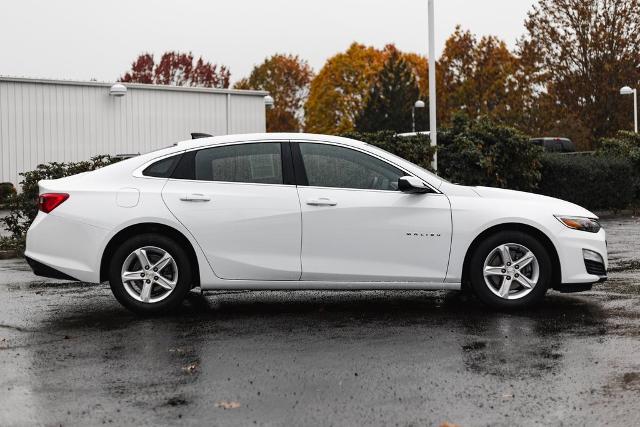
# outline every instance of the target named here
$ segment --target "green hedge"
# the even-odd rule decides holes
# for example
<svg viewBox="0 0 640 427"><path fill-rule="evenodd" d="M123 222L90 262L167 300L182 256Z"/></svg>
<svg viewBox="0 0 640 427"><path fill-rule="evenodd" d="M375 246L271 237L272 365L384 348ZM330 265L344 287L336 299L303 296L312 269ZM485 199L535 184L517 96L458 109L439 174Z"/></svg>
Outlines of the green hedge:
<svg viewBox="0 0 640 427"><path fill-rule="evenodd" d="M631 163L634 169L634 197L636 204L640 201L640 134L626 131L621 131L611 138L604 138L600 143L596 155L600 156L617 157L622 157L628 159Z"/></svg>
<svg viewBox="0 0 640 427"><path fill-rule="evenodd" d="M634 199L633 185L635 177L633 165L628 159L617 157L610 157L587 155L570 155L546 154L541 157L542 169L542 179L536 192L542 194L572 202L591 210L618 210L628 208Z"/></svg>
<svg viewBox="0 0 640 427"><path fill-rule="evenodd" d="M527 137L514 129L491 121L485 118L470 120L463 116L456 116L452 127L442 129L438 136L438 174L451 181L465 185L507 188L538 193L570 201L592 210L620 210L631 206L640 197L640 139L636 134L620 133L615 139L605 140L596 155L568 155L543 153L540 147L530 144ZM373 133L349 133L344 136L372 144L429 169L433 153L428 135L420 135L411 138L399 137L389 130Z"/></svg>
<svg viewBox="0 0 640 427"><path fill-rule="evenodd" d="M443 129L438 135L438 169L440 174L450 181L467 185L496 187L527 191L535 189L540 179L540 164L541 148L529 143L527 136L513 128L493 122L486 118L470 120L465 115L459 115L454 118L452 127Z"/></svg>
<svg viewBox="0 0 640 427"><path fill-rule="evenodd" d="M346 133L341 136L365 142L392 153L426 169L431 170L431 163L435 150L430 144L430 139L428 135L420 134L415 136L403 137L398 136L392 131L379 131L381 132L364 133L356 132Z"/></svg>

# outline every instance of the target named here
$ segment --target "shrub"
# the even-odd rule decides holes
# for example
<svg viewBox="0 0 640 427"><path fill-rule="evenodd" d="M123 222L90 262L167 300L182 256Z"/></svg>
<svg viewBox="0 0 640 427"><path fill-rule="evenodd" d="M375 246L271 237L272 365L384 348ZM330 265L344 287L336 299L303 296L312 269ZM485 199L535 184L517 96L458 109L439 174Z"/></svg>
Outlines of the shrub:
<svg viewBox="0 0 640 427"><path fill-rule="evenodd" d="M364 133L354 132L343 134L342 136L365 142L385 150L422 167L431 170L431 163L435 150L430 144L430 139L428 135L419 134L415 136L401 137L396 134L392 131L378 131L380 132Z"/></svg>
<svg viewBox="0 0 640 427"><path fill-rule="evenodd" d="M8 182L0 183L0 208L3 208L8 202L10 198L16 194L16 190L12 183Z"/></svg>
<svg viewBox="0 0 640 427"><path fill-rule="evenodd" d="M640 201L640 134L626 131L619 131L615 137L601 140L598 148L596 152L597 156L620 157L625 158L629 160L633 167L633 176L632 178L634 190L634 197L635 201Z"/></svg>
<svg viewBox="0 0 640 427"><path fill-rule="evenodd" d="M631 162L625 158L587 155L573 155L545 154L542 158L542 179L539 186L538 193L558 198L572 202L592 210L605 209L617 210L627 208L633 200L633 167Z"/></svg>
<svg viewBox="0 0 640 427"><path fill-rule="evenodd" d="M26 172L20 174L24 179L20 182L21 188L21 192L13 195L8 199L8 207L10 211L7 217L0 219L0 224L3 224L4 228L11 232L14 239L21 241L24 237L30 225L35 218L38 212L37 201L39 189L38 184L39 180L52 179L56 179L84 172L91 171L96 169L119 161L120 159L105 155L101 155L92 158L88 161L72 163L59 163L55 162L38 165L35 170Z"/></svg>
<svg viewBox="0 0 640 427"><path fill-rule="evenodd" d="M478 185L530 191L570 201L593 210L611 209L616 210L627 208L633 202L635 185L637 198L640 194L640 137L629 133L621 133L615 138L603 141L597 155L575 155L545 154L541 147L530 144L527 137L515 129L495 123L483 118L472 121L461 115L454 118L452 127L443 129L438 136L438 167L440 175L457 183L474 186ZM428 136L424 135L409 138L399 137L389 130L373 133L349 133L344 136L370 143L424 167L430 169L433 150Z"/></svg>
<svg viewBox="0 0 640 427"><path fill-rule="evenodd" d="M24 237L18 239L11 236L2 236L0 239L0 251L16 251L20 254L23 254L25 245L25 241Z"/></svg>
<svg viewBox="0 0 640 427"><path fill-rule="evenodd" d="M540 164L539 159L542 149L529 143L527 137L515 129L494 123L486 118L471 121L459 114L453 121L453 126L438 133L438 173L445 178L464 185L479 185L515 189L529 191L535 189L540 178ZM367 142L406 159L427 169L431 169L431 161L434 151L430 144L429 135L418 135L414 137L399 137L391 131L381 131L373 133L360 133L354 132L343 135L347 137Z"/></svg>
<svg viewBox="0 0 640 427"><path fill-rule="evenodd" d="M466 185L477 185L531 191L536 188L540 179L540 158L543 149L528 142L528 138L516 129L495 123L485 118L470 121L465 116L459 115L454 118L452 127L439 133L438 138L438 170L442 176L454 182Z"/></svg>

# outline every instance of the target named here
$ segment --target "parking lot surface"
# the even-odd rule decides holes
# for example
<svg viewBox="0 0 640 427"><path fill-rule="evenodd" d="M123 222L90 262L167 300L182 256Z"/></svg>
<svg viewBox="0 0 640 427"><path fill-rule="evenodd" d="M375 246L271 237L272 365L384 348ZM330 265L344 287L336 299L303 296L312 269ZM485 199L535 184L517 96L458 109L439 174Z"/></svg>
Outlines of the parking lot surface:
<svg viewBox="0 0 640 427"><path fill-rule="evenodd" d="M179 312L164 317L142 318L126 312L112 297L109 286L47 280L33 276L23 260L0 261L0 425L176 425L437 425L448 422L464 426L487 425L640 425L640 218L614 217L602 221L608 233L610 256L610 280L587 293L570 295L549 292L545 304L534 310L514 313L494 312L455 292L218 292L203 296L193 291Z"/></svg>

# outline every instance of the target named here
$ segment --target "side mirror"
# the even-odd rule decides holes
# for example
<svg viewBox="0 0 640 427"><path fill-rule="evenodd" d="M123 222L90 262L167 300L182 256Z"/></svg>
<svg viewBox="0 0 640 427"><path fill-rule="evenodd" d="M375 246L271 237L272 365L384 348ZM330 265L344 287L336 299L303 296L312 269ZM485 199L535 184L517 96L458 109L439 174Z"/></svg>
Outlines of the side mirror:
<svg viewBox="0 0 640 427"><path fill-rule="evenodd" d="M426 185L423 181L418 178L411 176L405 176L398 179L398 189L402 192L412 194L421 194L428 193L432 192L431 188Z"/></svg>

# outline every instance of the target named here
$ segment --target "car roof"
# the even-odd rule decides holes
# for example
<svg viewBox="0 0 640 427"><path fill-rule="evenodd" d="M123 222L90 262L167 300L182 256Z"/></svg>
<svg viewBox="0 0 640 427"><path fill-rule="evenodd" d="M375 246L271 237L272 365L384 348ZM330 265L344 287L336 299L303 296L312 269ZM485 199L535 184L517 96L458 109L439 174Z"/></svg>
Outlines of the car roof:
<svg viewBox="0 0 640 427"><path fill-rule="evenodd" d="M209 137L187 140L178 143L177 145L181 150L235 142L284 141L292 140L316 142L331 142L354 147L361 147L367 144L362 142L347 138L335 136L305 133L251 133L249 134L238 134Z"/></svg>
<svg viewBox="0 0 640 427"><path fill-rule="evenodd" d="M195 148L207 146L235 142L272 141L284 141L293 140L304 141L333 142L353 146L361 146L366 144L352 139L336 136L306 133L249 133L247 134L238 134L226 135L195 139L179 142L178 146L184 149Z"/></svg>
<svg viewBox="0 0 640 427"><path fill-rule="evenodd" d="M364 142L337 136L302 133L249 133L247 134L237 134L208 137L186 140L174 144L168 147L141 154L134 158L139 162L146 162L158 158L174 154L180 152L219 145L232 143L278 141L287 141L291 140L300 141L318 142L333 143L354 147L364 147L368 145Z"/></svg>

